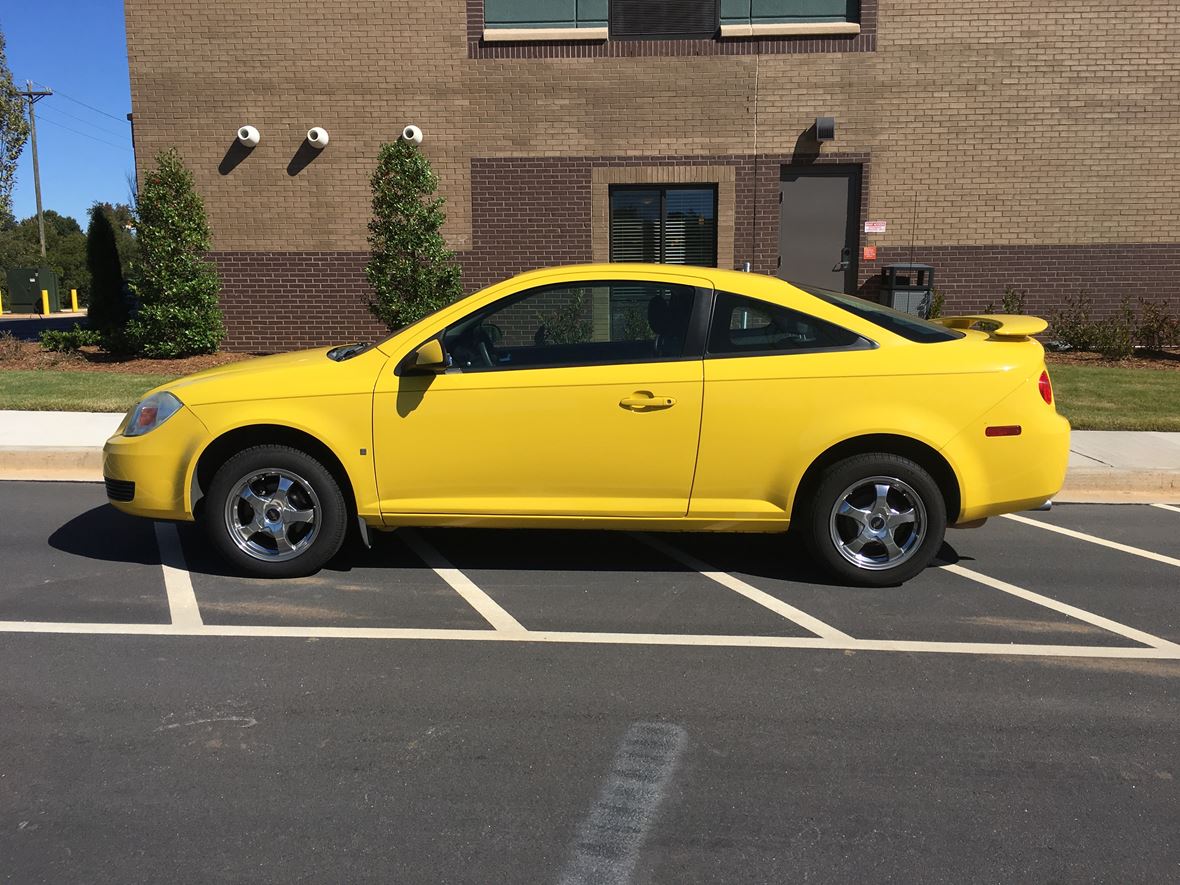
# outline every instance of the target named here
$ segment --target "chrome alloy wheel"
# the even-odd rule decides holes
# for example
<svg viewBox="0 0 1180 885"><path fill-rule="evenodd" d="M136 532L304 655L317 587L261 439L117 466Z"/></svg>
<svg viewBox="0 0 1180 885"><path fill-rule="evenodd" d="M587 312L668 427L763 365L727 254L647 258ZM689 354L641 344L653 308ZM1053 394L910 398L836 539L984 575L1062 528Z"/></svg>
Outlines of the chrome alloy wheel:
<svg viewBox="0 0 1180 885"><path fill-rule="evenodd" d="M229 535L240 549L255 559L268 562L280 562L296 558L310 547L318 534L320 501L309 483L302 477L286 469L274 468L250 473L237 482L226 499L224 517Z"/></svg>
<svg viewBox="0 0 1180 885"><path fill-rule="evenodd" d="M859 568L876 571L894 568L909 559L920 547L927 530L927 514L923 501L910 485L894 477L875 476L856 481L837 498L829 519L831 539L842 557Z"/></svg>

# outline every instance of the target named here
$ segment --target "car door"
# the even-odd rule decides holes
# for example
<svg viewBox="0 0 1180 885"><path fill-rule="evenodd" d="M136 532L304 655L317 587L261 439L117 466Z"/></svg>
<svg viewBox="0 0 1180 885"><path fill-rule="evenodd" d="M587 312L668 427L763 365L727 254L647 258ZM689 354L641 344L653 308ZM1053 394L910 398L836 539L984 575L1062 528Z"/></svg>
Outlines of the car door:
<svg viewBox="0 0 1180 885"><path fill-rule="evenodd" d="M402 367L379 380L374 399L375 463L383 513L669 518L686 515L696 455L701 409L704 292L691 277L665 280L632 279L551 283L508 295L449 324L438 336L452 365L447 371L417 374Z"/></svg>
<svg viewBox="0 0 1180 885"><path fill-rule="evenodd" d="M828 440L859 402L872 399L878 383L872 378L874 343L853 331L823 319L764 300L717 291L706 348L704 404L699 452L689 516L702 519L786 520L790 493L822 440Z"/></svg>

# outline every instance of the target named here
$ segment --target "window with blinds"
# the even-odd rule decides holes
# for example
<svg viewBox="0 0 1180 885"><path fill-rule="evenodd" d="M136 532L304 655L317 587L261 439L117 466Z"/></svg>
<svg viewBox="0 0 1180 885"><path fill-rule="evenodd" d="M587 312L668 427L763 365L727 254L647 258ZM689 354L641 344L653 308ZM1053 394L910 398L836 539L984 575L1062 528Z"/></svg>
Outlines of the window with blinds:
<svg viewBox="0 0 1180 885"><path fill-rule="evenodd" d="M612 39L713 39L719 27L719 0L610 0L610 35Z"/></svg>
<svg viewBox="0 0 1180 885"><path fill-rule="evenodd" d="M713 266L717 264L716 186L689 185L664 187L618 186L610 188L610 261L615 262L639 262Z"/></svg>

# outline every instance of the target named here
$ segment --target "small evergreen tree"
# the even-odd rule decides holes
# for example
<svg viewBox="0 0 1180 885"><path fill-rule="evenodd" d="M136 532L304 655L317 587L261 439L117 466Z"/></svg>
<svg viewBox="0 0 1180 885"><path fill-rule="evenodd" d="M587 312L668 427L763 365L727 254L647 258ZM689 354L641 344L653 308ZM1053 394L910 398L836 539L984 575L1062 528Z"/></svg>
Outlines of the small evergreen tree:
<svg viewBox="0 0 1180 885"><path fill-rule="evenodd" d="M13 222L12 197L18 161L29 134L30 129L25 114L25 101L18 92L7 64L4 33L0 30L0 227L7 227Z"/></svg>
<svg viewBox="0 0 1180 885"><path fill-rule="evenodd" d="M374 293L369 303L371 311L391 329L411 323L462 296L461 272L454 255L446 246L440 231L445 218L442 197L434 197L438 180L427 159L416 146L404 140L382 145L376 170L371 178L373 217L369 224L370 259L366 267L366 274Z"/></svg>
<svg viewBox="0 0 1180 885"><path fill-rule="evenodd" d="M205 256L210 246L210 234L202 201L194 186L194 178L174 148L159 154L156 168L145 177L136 208L139 254L131 292L140 300L138 308L127 325L128 341L134 352L147 357L168 358L215 352L225 334L218 302L220 283L216 270Z"/></svg>
<svg viewBox="0 0 1180 885"><path fill-rule="evenodd" d="M125 278L114 229L109 216L101 204L96 203L91 207L86 243L86 261L90 276L88 323L91 329L99 333L103 349L116 352L126 349L125 328L129 317L125 286Z"/></svg>

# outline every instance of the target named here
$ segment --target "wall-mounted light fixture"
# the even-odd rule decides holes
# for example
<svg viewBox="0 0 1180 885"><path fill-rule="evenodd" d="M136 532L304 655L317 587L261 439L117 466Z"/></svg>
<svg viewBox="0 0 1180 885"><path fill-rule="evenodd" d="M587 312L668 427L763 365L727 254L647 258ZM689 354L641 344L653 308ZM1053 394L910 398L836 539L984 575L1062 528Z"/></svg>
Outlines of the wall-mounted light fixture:
<svg viewBox="0 0 1180 885"><path fill-rule="evenodd" d="M408 125L403 129L401 137L408 142L414 145L420 145L423 140L423 133L420 128L414 125Z"/></svg>
<svg viewBox="0 0 1180 885"><path fill-rule="evenodd" d="M244 125L237 130L237 139L240 144L247 148L252 148L258 145L260 141L260 134L257 128L251 125Z"/></svg>
<svg viewBox="0 0 1180 885"><path fill-rule="evenodd" d="M821 144L825 142L836 140L836 123L834 117L826 116L821 116L816 118L814 126L816 140Z"/></svg>
<svg viewBox="0 0 1180 885"><path fill-rule="evenodd" d="M308 130L306 138L307 143L317 150L322 150L329 142L329 135L327 130L321 127L314 127Z"/></svg>

